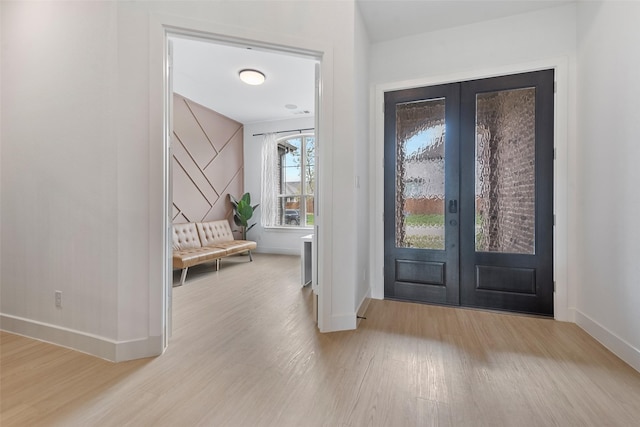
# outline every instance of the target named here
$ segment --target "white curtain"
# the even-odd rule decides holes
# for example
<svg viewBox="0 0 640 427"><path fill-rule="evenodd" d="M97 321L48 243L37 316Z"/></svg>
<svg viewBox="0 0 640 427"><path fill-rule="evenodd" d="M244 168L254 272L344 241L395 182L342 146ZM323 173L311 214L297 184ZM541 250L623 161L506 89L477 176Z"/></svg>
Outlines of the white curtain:
<svg viewBox="0 0 640 427"><path fill-rule="evenodd" d="M261 226L268 227L277 225L278 206L277 204L278 198L279 176L277 164L278 156L276 133L264 134L262 146L261 201Z"/></svg>

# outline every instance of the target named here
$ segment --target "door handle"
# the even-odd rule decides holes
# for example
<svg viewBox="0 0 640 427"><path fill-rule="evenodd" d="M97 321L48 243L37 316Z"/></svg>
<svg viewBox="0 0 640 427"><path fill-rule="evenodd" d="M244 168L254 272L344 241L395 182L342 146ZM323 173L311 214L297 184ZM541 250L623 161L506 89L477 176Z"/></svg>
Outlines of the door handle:
<svg viewBox="0 0 640 427"><path fill-rule="evenodd" d="M457 213L458 211L458 209L457 200L450 200L449 203L449 209L448 207L449 213Z"/></svg>

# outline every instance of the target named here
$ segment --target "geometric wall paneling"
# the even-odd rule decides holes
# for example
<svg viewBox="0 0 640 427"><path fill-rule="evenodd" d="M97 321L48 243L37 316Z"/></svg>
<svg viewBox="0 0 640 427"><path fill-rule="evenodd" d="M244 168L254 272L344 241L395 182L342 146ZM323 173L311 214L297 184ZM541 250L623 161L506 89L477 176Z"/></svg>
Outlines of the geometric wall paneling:
<svg viewBox="0 0 640 427"><path fill-rule="evenodd" d="M187 152L181 139L175 138L178 141L172 148L174 158L182 167L193 182L193 185L201 192L203 197L207 200L210 206L216 203L219 197L213 186L196 162Z"/></svg>
<svg viewBox="0 0 640 427"><path fill-rule="evenodd" d="M174 134L172 139L173 163L173 204L174 208L173 223L206 221L232 218L232 209L228 197L229 193L237 197L244 193L243 172L243 125L216 112L174 93Z"/></svg>
<svg viewBox="0 0 640 427"><path fill-rule="evenodd" d="M243 194L243 172L239 171L229 184L223 191L221 198L226 203L216 203L206 215L205 220L207 221L230 217L232 213L232 209L228 201L228 194L232 194L235 198L240 196L237 196Z"/></svg>
<svg viewBox="0 0 640 427"><path fill-rule="evenodd" d="M183 143L186 149L201 168L205 167L218 153L213 147L206 135L191 112L183 98L174 96L174 133Z"/></svg>
<svg viewBox="0 0 640 427"><path fill-rule="evenodd" d="M198 222L211 208L211 204L202 194L191 178L174 157L172 166L173 170L173 203L190 222Z"/></svg>
<svg viewBox="0 0 640 427"><path fill-rule="evenodd" d="M231 194L237 197L241 196L244 192L244 176L243 169L240 169L232 179L225 190L224 194ZM252 205L256 203L255 199L252 200Z"/></svg>
<svg viewBox="0 0 640 427"><path fill-rule="evenodd" d="M243 138L241 133L236 133L228 144L226 144L213 161L205 167L204 172L215 189L222 189L226 188L238 171L243 170L243 154L242 150L243 142Z"/></svg>
<svg viewBox="0 0 640 427"><path fill-rule="evenodd" d="M186 99L186 103L196 120L200 123L201 127L216 151L220 151L235 134L242 128L242 124L228 118L218 113L190 100Z"/></svg>
<svg viewBox="0 0 640 427"><path fill-rule="evenodd" d="M184 223L190 222L189 221L181 212L178 216L173 219L173 223L175 224Z"/></svg>

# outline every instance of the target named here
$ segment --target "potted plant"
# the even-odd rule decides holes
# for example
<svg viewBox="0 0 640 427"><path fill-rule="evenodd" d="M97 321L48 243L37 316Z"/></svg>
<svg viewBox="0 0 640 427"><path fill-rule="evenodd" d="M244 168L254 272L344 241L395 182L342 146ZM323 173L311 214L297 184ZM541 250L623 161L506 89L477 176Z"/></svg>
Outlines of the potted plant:
<svg viewBox="0 0 640 427"><path fill-rule="evenodd" d="M243 240L247 240L247 232L257 224L248 225L248 221L252 218L254 211L260 204L257 204L251 207L251 198L249 193L247 192L237 201L230 193L229 196L234 212L234 222L240 229Z"/></svg>

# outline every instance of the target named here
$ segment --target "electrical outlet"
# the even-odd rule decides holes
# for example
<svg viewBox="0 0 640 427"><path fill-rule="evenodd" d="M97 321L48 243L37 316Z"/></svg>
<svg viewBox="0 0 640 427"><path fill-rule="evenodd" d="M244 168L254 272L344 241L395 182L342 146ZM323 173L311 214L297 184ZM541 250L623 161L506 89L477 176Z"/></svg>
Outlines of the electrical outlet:
<svg viewBox="0 0 640 427"><path fill-rule="evenodd" d="M55 291L55 306L59 308L61 308L62 304L62 291Z"/></svg>

